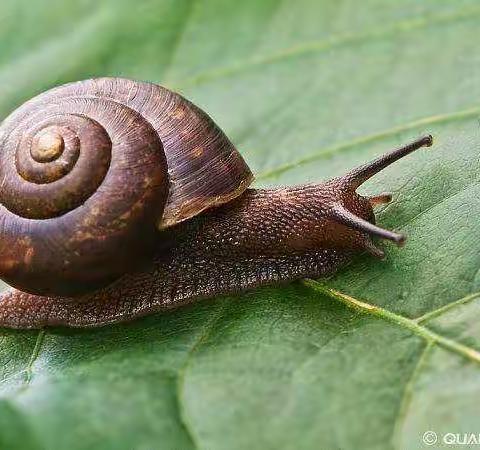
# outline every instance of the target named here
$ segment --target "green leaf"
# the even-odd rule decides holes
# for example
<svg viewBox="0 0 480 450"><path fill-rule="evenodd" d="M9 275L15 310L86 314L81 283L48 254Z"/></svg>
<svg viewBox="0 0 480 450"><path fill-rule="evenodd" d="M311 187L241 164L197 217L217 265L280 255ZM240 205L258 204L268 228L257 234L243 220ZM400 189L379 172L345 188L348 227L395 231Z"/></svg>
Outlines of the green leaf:
<svg viewBox="0 0 480 450"><path fill-rule="evenodd" d="M445 433L478 433L478 400L480 393L480 172L480 94L478 44L479 3L474 0L426 1L343 0L254 1L120 0L66 2L62 0L2 0L0 7L0 113L2 117L34 94L64 82L96 76L122 76L154 81L179 91L210 113L241 150L257 175L257 186L307 182L334 176L426 131L435 135L434 147L402 160L370 181L363 192L393 191L395 201L378 214L380 224L406 233L410 239L402 250L386 245L387 261L376 261L364 254L326 283L300 282L278 288L266 288L235 297L210 300L176 311L121 325L92 330L48 329L40 332L0 331L0 448L45 449L227 449L422 449L422 435L429 430L437 433L439 448Z"/></svg>

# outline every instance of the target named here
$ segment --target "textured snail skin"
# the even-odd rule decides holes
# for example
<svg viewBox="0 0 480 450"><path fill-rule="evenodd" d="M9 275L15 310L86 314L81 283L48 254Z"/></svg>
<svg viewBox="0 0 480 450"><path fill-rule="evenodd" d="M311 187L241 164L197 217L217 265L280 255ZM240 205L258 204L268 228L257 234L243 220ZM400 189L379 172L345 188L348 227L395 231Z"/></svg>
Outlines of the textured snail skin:
<svg viewBox="0 0 480 450"><path fill-rule="evenodd" d="M78 327L95 326L127 320L156 311L177 307L195 300L221 294L232 293L262 285L288 281L308 276L315 277L332 273L347 260L351 252L322 248L322 244L336 227L323 219L325 212L322 202L314 190L307 187L303 189L267 191L248 189L244 195L228 204L197 217L166 232L165 242L176 242L172 247L160 250L153 263L142 271L128 275L108 287L93 294L77 298L47 298L12 290L5 293L0 302L0 325L18 328L36 328L48 325L65 325ZM362 240L360 233L352 235L337 229L337 237L346 244L356 236ZM318 222L322 226L317 230Z"/></svg>
<svg viewBox="0 0 480 450"><path fill-rule="evenodd" d="M155 85L122 79L106 78L75 83L51 90L28 102L9 117L0 128L0 277L16 288L0 294L0 326L15 328L37 328L50 325L88 327L123 321L217 295L235 293L259 286L332 274L355 253L365 251L381 259L384 253L371 241L374 236L402 244L405 236L376 226L373 206L391 201L390 193L366 199L355 192L361 184L388 165L419 148L432 145L432 136L426 136L386 154L337 178L322 183L269 190L247 189L253 177L240 154L207 114L177 94Z"/></svg>
<svg viewBox="0 0 480 450"><path fill-rule="evenodd" d="M390 201L390 194L385 194L367 199L354 192L358 185L392 162L419 147L431 145L431 137L427 136L407 146L394 151L341 177L323 183L272 190L247 189L244 194L226 204L162 232L159 237L158 252L152 263L141 270L127 275L106 288L78 298L59 298L43 297L12 290L3 293L0 299L0 326L16 328L37 328L50 325L63 325L75 327L90 327L125 321L151 313L178 307L196 300L222 294L230 294L263 285L286 282L307 277L319 277L331 274L348 261L355 252L366 251L377 257L383 258L383 252L372 243L371 234L403 244L404 236L376 227L372 206Z"/></svg>

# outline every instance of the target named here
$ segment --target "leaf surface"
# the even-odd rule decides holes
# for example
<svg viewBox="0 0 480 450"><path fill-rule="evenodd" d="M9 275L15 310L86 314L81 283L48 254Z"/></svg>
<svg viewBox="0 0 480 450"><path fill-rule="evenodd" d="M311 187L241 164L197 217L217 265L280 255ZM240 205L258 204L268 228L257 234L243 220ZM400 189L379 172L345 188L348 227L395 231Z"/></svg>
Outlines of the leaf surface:
<svg viewBox="0 0 480 450"><path fill-rule="evenodd" d="M394 192L394 202L379 213L379 224L405 232L409 238L403 250L388 246L386 262L361 255L344 270L324 284L298 282L281 288L264 288L238 297L213 299L167 314L96 330L49 329L41 332L0 331L0 448L139 449L311 449L324 448L367 449L421 449L423 432L436 431L440 441L444 433L478 433L478 400L480 393L480 197L480 96L478 42L480 7L475 0L434 1L322 0L221 2L213 0L120 0L68 2L61 0L3 0L0 6L0 117L34 95L64 82L97 76L121 76L154 81L177 90L209 112L240 149L257 175L257 186L299 183L332 177L427 131L435 136L434 148L413 154L376 176L362 190L366 193Z"/></svg>

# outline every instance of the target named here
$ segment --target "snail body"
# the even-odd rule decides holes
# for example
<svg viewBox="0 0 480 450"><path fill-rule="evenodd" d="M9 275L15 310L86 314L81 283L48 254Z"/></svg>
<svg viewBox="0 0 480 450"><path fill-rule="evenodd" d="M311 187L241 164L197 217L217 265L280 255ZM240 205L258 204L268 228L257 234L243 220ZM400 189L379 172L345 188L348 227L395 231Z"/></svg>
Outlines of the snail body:
<svg viewBox="0 0 480 450"><path fill-rule="evenodd" d="M0 175L3 180L0 199L0 277L16 288L5 292L0 298L0 326L30 328L51 325L92 326L121 321L219 294L232 293L261 285L332 274L356 252L365 251L382 258L384 253L374 245L371 235L403 243L404 236L375 226L373 206L390 201L388 194L366 199L355 192L358 186L386 166L418 148L431 145L431 137L427 136L383 156L340 177L322 183L267 190L251 189L252 173L234 146L207 114L179 95L157 85L118 78L103 78L69 84L44 93L21 106L0 126Z"/></svg>

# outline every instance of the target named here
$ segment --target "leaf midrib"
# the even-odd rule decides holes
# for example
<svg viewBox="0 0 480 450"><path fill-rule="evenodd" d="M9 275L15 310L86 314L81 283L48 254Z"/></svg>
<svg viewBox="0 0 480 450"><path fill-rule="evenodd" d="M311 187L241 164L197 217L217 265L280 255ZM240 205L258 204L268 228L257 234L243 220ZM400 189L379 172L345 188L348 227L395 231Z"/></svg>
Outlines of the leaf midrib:
<svg viewBox="0 0 480 450"><path fill-rule="evenodd" d="M446 349L480 365L480 351L440 334L433 331L422 324L428 321L428 317L422 316L417 319L412 319L376 305L360 300L336 290L314 280L307 279L303 281L306 286L331 298L340 301L348 307L373 316L381 318L400 327L408 330L413 333L434 344L439 345ZM453 302L455 306L448 308L443 307L431 312L434 317L438 317L445 312L453 309L457 306L461 305L478 297L478 295L472 295L467 296L468 300L462 299Z"/></svg>

